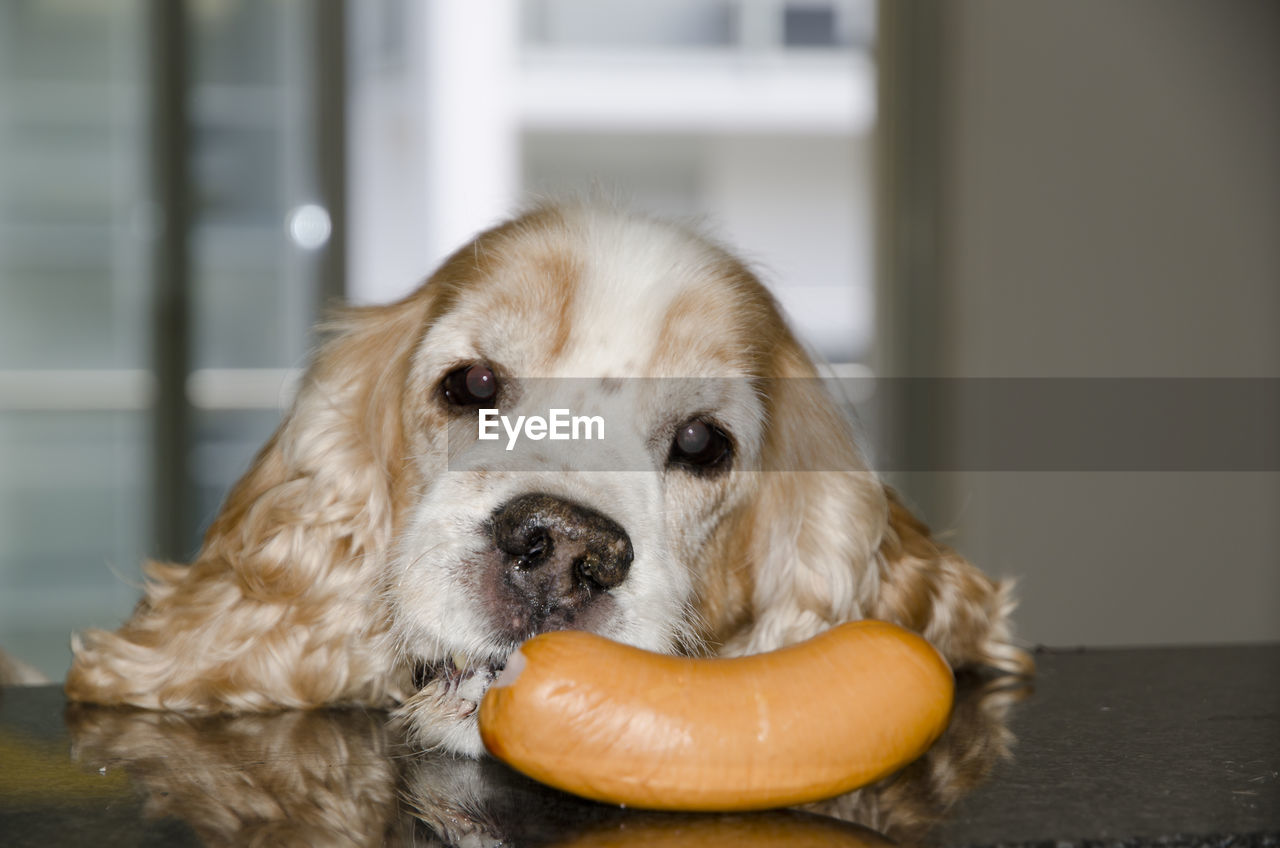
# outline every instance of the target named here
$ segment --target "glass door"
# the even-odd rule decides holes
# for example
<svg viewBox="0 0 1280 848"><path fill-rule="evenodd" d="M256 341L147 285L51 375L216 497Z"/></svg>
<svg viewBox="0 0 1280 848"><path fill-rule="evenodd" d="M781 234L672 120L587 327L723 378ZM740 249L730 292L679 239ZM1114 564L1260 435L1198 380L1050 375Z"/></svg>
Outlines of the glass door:
<svg viewBox="0 0 1280 848"><path fill-rule="evenodd" d="M0 4L0 646L58 679L66 672L72 630L119 624L139 597L140 564L145 557L186 558L228 488L275 426L311 343L308 334L324 303L342 291L342 99L341 2L15 0Z"/></svg>

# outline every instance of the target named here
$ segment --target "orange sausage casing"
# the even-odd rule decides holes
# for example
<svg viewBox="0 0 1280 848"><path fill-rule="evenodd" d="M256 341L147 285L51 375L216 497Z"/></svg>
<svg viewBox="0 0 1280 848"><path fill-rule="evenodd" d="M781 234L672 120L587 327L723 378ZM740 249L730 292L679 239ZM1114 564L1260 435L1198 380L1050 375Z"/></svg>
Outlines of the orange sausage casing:
<svg viewBox="0 0 1280 848"><path fill-rule="evenodd" d="M944 658L921 636L884 621L865 620L840 625L805 642L767 653L735 658L709 659L667 656L631 647L583 631L558 631L538 635L524 643L482 701L478 722L487 750L516 769L541 782L587 798L642 808L676 810L751 810L805 803L842 794L887 776L923 754L947 726L954 693L954 677Z"/></svg>

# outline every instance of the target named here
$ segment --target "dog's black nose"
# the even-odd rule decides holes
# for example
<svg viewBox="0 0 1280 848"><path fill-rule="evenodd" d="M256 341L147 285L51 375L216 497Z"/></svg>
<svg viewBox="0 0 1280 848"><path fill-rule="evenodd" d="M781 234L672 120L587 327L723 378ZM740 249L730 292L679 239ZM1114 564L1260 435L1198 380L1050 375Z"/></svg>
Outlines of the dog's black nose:
<svg viewBox="0 0 1280 848"><path fill-rule="evenodd" d="M498 508L492 516L492 533L495 546L505 555L507 582L534 605L577 607L599 592L617 587L626 577L633 559L633 549L629 537L620 525L597 511L544 493L532 493L517 497Z"/></svg>

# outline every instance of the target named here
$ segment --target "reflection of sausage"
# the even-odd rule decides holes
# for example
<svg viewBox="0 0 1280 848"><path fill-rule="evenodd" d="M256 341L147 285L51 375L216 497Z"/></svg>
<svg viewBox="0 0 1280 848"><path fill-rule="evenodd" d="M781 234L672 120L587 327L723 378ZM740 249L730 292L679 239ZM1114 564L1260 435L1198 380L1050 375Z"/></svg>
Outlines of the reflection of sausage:
<svg viewBox="0 0 1280 848"><path fill-rule="evenodd" d="M938 653L920 636L883 621L859 621L838 626L808 641L765 654L729 659L694 659L650 653L581 631L555 631L531 638L510 659L507 669L485 695L478 715L482 739L493 754L538 781L593 799L645 808L681 810L746 810L798 804L838 795L886 776L921 755L946 727L954 691L952 672Z"/></svg>
<svg viewBox="0 0 1280 848"><path fill-rule="evenodd" d="M756 813L732 813L719 815L697 814L621 812L622 818L590 826L584 831L554 843L557 848L891 848L895 843L863 827L824 816L793 810L776 810Z"/></svg>

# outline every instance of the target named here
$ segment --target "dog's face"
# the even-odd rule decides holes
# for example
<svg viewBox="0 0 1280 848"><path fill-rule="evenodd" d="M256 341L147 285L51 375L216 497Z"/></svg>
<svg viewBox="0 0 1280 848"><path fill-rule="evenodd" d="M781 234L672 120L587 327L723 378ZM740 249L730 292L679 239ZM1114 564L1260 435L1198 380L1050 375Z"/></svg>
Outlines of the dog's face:
<svg viewBox="0 0 1280 848"><path fill-rule="evenodd" d="M485 254L458 254L439 305L412 354L405 431L419 487L409 503L386 585L394 637L443 713L466 713L518 643L539 631L583 628L656 651L697 649L701 624L694 591L707 581L715 532L751 497L760 465L768 413L761 396L765 354L785 331L764 289L734 260L674 227L631 221L624 227L606 217L562 217L552 225L512 227L479 247ZM513 435L512 422L551 416L562 410L564 440ZM498 439L479 439L480 413L495 408L508 423L491 427ZM588 421L574 440L572 418Z"/></svg>

